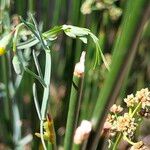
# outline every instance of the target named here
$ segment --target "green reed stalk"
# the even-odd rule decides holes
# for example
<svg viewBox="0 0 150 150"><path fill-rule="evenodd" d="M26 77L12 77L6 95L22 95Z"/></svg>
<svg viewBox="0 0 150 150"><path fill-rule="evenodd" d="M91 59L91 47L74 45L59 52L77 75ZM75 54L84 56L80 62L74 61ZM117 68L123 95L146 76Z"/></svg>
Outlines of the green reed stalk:
<svg viewBox="0 0 150 150"><path fill-rule="evenodd" d="M66 90L65 100L63 106L63 114L62 112L63 116L65 122L66 121L68 110L70 94L71 94L71 88L73 75L73 71L75 59L76 54L80 52L80 51L77 50L77 43L75 39L68 39L67 37L65 45L66 53L65 51L66 55L66 63L64 71L64 74L68 73L67 78L68 78L69 75L69 79L67 79L67 92ZM80 9L80 1L74 0L72 2L72 6L69 8L71 8L68 13L69 14L68 19L71 23L71 24L75 25L78 24L78 21ZM66 4L67 6L67 2L66 0Z"/></svg>
<svg viewBox="0 0 150 150"><path fill-rule="evenodd" d="M78 86L80 84L81 80L83 80L82 78L76 77L74 74L72 87L71 89L71 93L69 107L68 115L67 120L66 130L65 137L64 146L65 150L70 150L72 146L73 138L73 136L75 128L77 125L79 114L79 110L81 101L81 97L78 95L81 95L81 92L82 88L80 87L75 87ZM82 82L81 85L82 87Z"/></svg>
<svg viewBox="0 0 150 150"><path fill-rule="evenodd" d="M28 0L28 9L30 13L33 13L34 9L34 5L35 1L33 0Z"/></svg>
<svg viewBox="0 0 150 150"><path fill-rule="evenodd" d="M81 148L82 144L77 144L73 143L73 147L72 150L81 150Z"/></svg>
<svg viewBox="0 0 150 150"><path fill-rule="evenodd" d="M8 69L7 64L7 59L6 55L4 56L2 56L2 65L3 75L3 79L5 86L5 91L6 95L4 101L4 109L5 115L7 122L10 118L10 114L9 101L9 89L8 84L9 86L8 76L8 72L7 67Z"/></svg>
<svg viewBox="0 0 150 150"><path fill-rule="evenodd" d="M115 52L114 50L112 61L111 69L107 76L104 86L99 95L98 100L96 104L96 106L94 110L92 119L94 130L97 131L96 137L94 139L92 146L92 150L96 149L97 144L99 139L99 132L102 128L105 119L110 106L114 103L118 95L123 82L125 77L126 77L126 72L128 72L133 61L136 51L136 50L143 25L145 22L145 17L143 20L144 14L147 12L144 12L149 10L145 9L145 7L149 5L147 1L147 0L138 0L134 1L128 1L125 14L123 20L121 27L119 31L117 40L114 47Z"/></svg>
<svg viewBox="0 0 150 150"><path fill-rule="evenodd" d="M58 24L59 18L60 18L62 3L63 5L62 1L64 0L56 0L55 3L54 14L53 15L52 26L56 26L54 25Z"/></svg>

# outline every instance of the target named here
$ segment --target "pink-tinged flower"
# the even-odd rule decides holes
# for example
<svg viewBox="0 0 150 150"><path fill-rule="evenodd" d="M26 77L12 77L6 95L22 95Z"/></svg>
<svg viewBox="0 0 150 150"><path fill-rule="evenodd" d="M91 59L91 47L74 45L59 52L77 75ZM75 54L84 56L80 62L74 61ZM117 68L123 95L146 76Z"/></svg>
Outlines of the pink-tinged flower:
<svg viewBox="0 0 150 150"><path fill-rule="evenodd" d="M127 107L134 107L136 103L137 100L136 97L135 98L133 94L131 94L127 96L128 97L124 99L124 101L127 105Z"/></svg>
<svg viewBox="0 0 150 150"><path fill-rule="evenodd" d="M80 144L88 138L90 133L92 129L92 125L91 122L87 121L88 120L84 120L80 123L82 124L76 129L74 137L74 143L76 144Z"/></svg>
<svg viewBox="0 0 150 150"><path fill-rule="evenodd" d="M138 90L136 94L137 100L137 102L141 102L142 104L142 108L149 107L150 105L150 92L148 88L144 88L146 89L141 89L139 92Z"/></svg>
<svg viewBox="0 0 150 150"><path fill-rule="evenodd" d="M83 51L80 58L80 62L79 62L75 65L74 74L74 75L78 77L82 77L84 75L85 65L84 64L85 60L85 56L86 52L84 51Z"/></svg>
<svg viewBox="0 0 150 150"><path fill-rule="evenodd" d="M118 107L115 103L110 109L110 112L115 113L119 113L123 111L123 109L119 104Z"/></svg>
<svg viewBox="0 0 150 150"><path fill-rule="evenodd" d="M132 137L134 133L134 132L136 129L137 123L135 123L135 118L133 118L127 113L125 113L124 116L119 116L117 119L116 123L116 127L117 131L121 132L125 135L129 137Z"/></svg>

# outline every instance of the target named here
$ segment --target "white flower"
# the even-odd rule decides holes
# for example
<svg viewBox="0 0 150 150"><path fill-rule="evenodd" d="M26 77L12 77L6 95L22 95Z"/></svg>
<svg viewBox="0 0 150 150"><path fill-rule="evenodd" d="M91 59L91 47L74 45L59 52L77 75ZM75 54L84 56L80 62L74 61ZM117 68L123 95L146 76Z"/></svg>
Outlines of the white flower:
<svg viewBox="0 0 150 150"><path fill-rule="evenodd" d="M123 109L119 104L118 107L115 103L110 109L110 112L115 113L119 113L123 111Z"/></svg>
<svg viewBox="0 0 150 150"><path fill-rule="evenodd" d="M133 94L131 94L127 96L128 97L124 99L124 101L127 105L127 107L134 107L136 103L137 100L136 97L135 98Z"/></svg>

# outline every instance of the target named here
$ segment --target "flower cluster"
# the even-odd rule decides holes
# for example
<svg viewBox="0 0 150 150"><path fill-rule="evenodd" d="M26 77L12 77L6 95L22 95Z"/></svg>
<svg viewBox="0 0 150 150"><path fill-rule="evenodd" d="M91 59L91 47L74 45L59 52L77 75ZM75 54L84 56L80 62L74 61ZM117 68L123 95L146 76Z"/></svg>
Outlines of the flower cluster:
<svg viewBox="0 0 150 150"><path fill-rule="evenodd" d="M138 103L140 103L141 102L143 110L145 108L146 108L150 107L150 92L148 88L144 88L146 89L143 89L139 91L138 90L136 94L137 102Z"/></svg>
<svg viewBox="0 0 150 150"><path fill-rule="evenodd" d="M89 14L93 11L91 10L92 2L90 1L85 1L82 6L81 8L81 12L84 14Z"/></svg>
<svg viewBox="0 0 150 150"><path fill-rule="evenodd" d="M84 1L83 5L82 3L81 11L84 15L89 14L93 11L98 10L103 11L107 11L111 19L112 20L114 21L118 19L122 14L122 10L118 7L115 5L115 1L111 0L106 0L102 1L98 0L88 0Z"/></svg>
<svg viewBox="0 0 150 150"><path fill-rule="evenodd" d="M115 103L110 109L110 112L115 113L119 113L123 111L123 108L119 105L118 107Z"/></svg>
<svg viewBox="0 0 150 150"><path fill-rule="evenodd" d="M141 90L136 92L135 96L132 94L128 95L127 98L124 99L125 104L126 102L127 107L132 109L132 110L138 106L139 107L138 111L139 110L141 111L137 112L143 116L147 117L149 116L149 112L150 108L149 110L150 104L150 92L148 88L144 88L146 89L141 89Z"/></svg>
<svg viewBox="0 0 150 150"><path fill-rule="evenodd" d="M116 114L109 114L106 121L104 125L104 130L107 130L105 129L109 130L110 134L110 136L115 136L117 132L120 132L124 134L122 135L128 136L130 138L132 137L136 129L137 125L137 123L135 123L135 119L130 116L129 113L126 113L122 116L118 115L117 117ZM115 107L117 106L112 106ZM118 107L120 107L119 105ZM118 112L117 110L116 112Z"/></svg>
<svg viewBox="0 0 150 150"><path fill-rule="evenodd" d="M127 107L134 107L137 101L136 96L135 98L133 94L131 94L127 96L128 97L124 99L124 101L127 105Z"/></svg>
<svg viewBox="0 0 150 150"><path fill-rule="evenodd" d="M135 118L133 118L128 114L130 113L126 113L122 116L117 117L116 124L116 129L118 132L122 132L124 135L129 137L130 139L132 137L136 129L137 125L137 123L135 123Z"/></svg>
<svg viewBox="0 0 150 150"><path fill-rule="evenodd" d="M133 137L136 130L138 126L139 122L139 120L143 117L144 117L148 118L150 115L150 92L148 88L144 88L146 89L141 89L141 90L136 92L135 96L132 94L128 95L124 100L125 104L126 102L127 109L128 111L123 113L122 115L123 109L120 105L118 107L115 103L110 109L110 112L107 117L106 121L104 125L104 131L109 131L109 137L111 137L117 135L117 133L120 133L125 141L126 141L133 146L130 148L133 150L147 150L145 145L144 145L142 141L135 143L131 141L132 137Z"/></svg>

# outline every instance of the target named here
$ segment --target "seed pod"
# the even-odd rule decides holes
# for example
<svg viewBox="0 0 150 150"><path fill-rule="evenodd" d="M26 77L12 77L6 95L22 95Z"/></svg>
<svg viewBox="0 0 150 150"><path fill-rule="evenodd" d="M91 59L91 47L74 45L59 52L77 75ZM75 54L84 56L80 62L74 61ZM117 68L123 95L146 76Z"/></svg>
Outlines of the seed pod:
<svg viewBox="0 0 150 150"><path fill-rule="evenodd" d="M18 56L16 55L14 55L12 62L14 69L16 73L16 74L20 75L22 72L22 65L20 61L19 60Z"/></svg>

